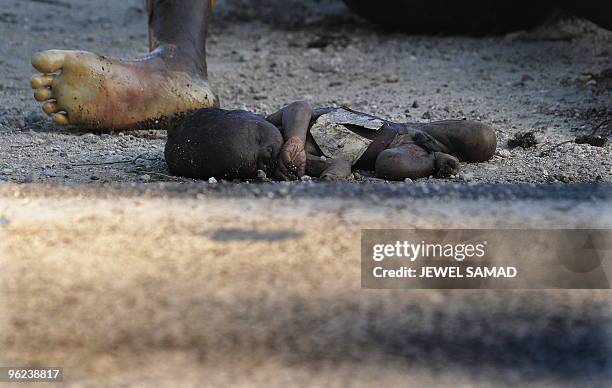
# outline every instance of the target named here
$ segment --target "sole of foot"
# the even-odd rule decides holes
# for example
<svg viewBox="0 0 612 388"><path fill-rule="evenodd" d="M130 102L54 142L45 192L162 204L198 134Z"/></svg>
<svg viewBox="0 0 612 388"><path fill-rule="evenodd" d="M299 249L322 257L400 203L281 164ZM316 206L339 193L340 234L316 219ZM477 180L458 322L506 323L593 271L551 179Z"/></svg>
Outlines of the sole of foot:
<svg viewBox="0 0 612 388"><path fill-rule="evenodd" d="M47 50L33 55L32 65L40 74L31 78L31 87L35 89L34 98L43 103L42 108L57 124L96 129L125 129L152 126L166 121L186 112L219 105L218 99L205 79L182 71L175 71L161 53L154 53L145 59L133 61L111 59L88 52L82 51Z"/></svg>

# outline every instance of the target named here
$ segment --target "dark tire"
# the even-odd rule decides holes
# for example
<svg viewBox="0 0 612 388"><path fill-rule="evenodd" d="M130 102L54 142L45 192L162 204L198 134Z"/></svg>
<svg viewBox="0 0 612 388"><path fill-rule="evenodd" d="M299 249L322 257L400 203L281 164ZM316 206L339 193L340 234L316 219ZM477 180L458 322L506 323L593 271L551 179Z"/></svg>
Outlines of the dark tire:
<svg viewBox="0 0 612 388"><path fill-rule="evenodd" d="M380 25L384 28L412 33L454 33L478 35L503 33L533 27L547 18L551 13L553 7L550 0L424 0L344 0L348 7L356 13L366 19Z"/></svg>
<svg viewBox="0 0 612 388"><path fill-rule="evenodd" d="M612 30L612 3L608 0L565 0L565 8L571 13L589 20L608 30Z"/></svg>

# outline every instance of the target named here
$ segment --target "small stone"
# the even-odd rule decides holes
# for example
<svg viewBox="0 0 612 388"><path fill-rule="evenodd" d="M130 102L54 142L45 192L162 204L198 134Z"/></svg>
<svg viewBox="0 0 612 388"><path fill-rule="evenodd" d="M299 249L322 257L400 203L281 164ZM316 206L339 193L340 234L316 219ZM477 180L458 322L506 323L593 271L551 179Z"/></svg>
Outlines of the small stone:
<svg viewBox="0 0 612 388"><path fill-rule="evenodd" d="M399 78L396 76L387 76L385 80L386 83L397 83L399 82Z"/></svg>
<svg viewBox="0 0 612 388"><path fill-rule="evenodd" d="M310 64L309 68L312 72L319 73L337 73L338 69L332 65L327 63L321 62L318 63Z"/></svg>
<svg viewBox="0 0 612 388"><path fill-rule="evenodd" d="M324 162L328 159L323 155L321 157L320 155L320 160Z"/></svg>
<svg viewBox="0 0 612 388"><path fill-rule="evenodd" d="M147 174L144 174L139 177L140 180L144 182L147 182L151 180L151 176Z"/></svg>
<svg viewBox="0 0 612 388"><path fill-rule="evenodd" d="M257 170L256 176L258 180L267 180L267 174L262 170Z"/></svg>
<svg viewBox="0 0 612 388"><path fill-rule="evenodd" d="M511 152L509 150L505 149L499 149L495 152L495 156L496 155L503 158L507 158L511 156Z"/></svg>
<svg viewBox="0 0 612 388"><path fill-rule="evenodd" d="M3 169L2 172L3 175L12 175L14 171L11 169Z"/></svg>
<svg viewBox="0 0 612 388"><path fill-rule="evenodd" d="M311 181L312 179L313 178L307 175L305 175L300 178L302 182L303 181Z"/></svg>
<svg viewBox="0 0 612 388"><path fill-rule="evenodd" d="M217 184L218 182L216 178L215 177L211 177L210 179L209 177L208 183L211 184Z"/></svg>
<svg viewBox="0 0 612 388"><path fill-rule="evenodd" d="M252 61L255 57L255 53L253 51L245 50L237 50L236 52L238 61L243 63Z"/></svg>
<svg viewBox="0 0 612 388"><path fill-rule="evenodd" d="M93 134L89 133L81 136L81 137L85 142L90 143L94 143L98 141L98 136L97 136Z"/></svg>
<svg viewBox="0 0 612 388"><path fill-rule="evenodd" d="M530 131L526 132L520 132L515 134L513 138L507 140L507 144L510 149L520 147L525 149L533 147L544 142L546 139L545 133L541 131Z"/></svg>
<svg viewBox="0 0 612 388"><path fill-rule="evenodd" d="M98 176L94 175L90 176L90 178L92 181L96 181L100 179Z"/></svg>
<svg viewBox="0 0 612 388"><path fill-rule="evenodd" d="M467 182L472 181L474 180L475 176L473 173L464 173L462 174L461 175L461 179L462 179Z"/></svg>
<svg viewBox="0 0 612 388"><path fill-rule="evenodd" d="M412 182L414 181L410 178L405 178L404 182L410 184L414 183Z"/></svg>

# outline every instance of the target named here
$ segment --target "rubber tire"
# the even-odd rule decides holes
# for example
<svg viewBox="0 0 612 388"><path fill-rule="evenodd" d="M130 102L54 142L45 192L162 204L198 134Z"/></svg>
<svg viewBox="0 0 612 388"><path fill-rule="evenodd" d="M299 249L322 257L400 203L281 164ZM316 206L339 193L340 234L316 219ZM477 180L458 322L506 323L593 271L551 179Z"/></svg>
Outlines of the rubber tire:
<svg viewBox="0 0 612 388"><path fill-rule="evenodd" d="M576 15L587 19L608 30L612 30L612 2L609 0L565 0L565 7L567 11Z"/></svg>
<svg viewBox="0 0 612 388"><path fill-rule="evenodd" d="M348 7L362 17L387 29L413 33L453 33L478 35L506 33L512 31L530 28L545 20L552 12L553 6L551 0L379 0L375 1L367 0L344 0Z"/></svg>

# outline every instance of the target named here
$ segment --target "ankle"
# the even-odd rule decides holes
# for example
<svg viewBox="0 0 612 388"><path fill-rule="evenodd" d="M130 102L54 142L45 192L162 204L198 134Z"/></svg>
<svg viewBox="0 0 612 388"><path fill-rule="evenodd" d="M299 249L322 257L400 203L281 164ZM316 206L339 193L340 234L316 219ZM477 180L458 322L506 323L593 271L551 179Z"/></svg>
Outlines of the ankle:
<svg viewBox="0 0 612 388"><path fill-rule="evenodd" d="M173 70L185 72L194 76L206 79L207 77L207 68L204 54L198 53L192 50L185 50L174 44L161 43L155 50L153 50L147 58L159 58Z"/></svg>

